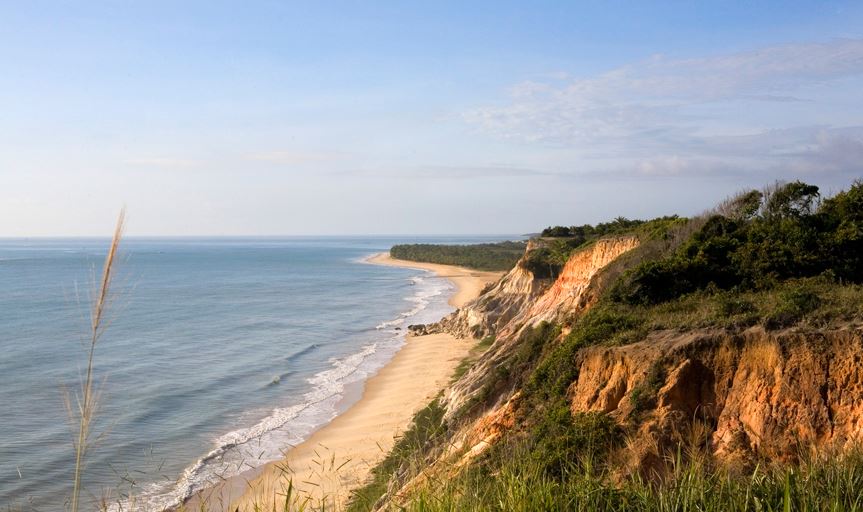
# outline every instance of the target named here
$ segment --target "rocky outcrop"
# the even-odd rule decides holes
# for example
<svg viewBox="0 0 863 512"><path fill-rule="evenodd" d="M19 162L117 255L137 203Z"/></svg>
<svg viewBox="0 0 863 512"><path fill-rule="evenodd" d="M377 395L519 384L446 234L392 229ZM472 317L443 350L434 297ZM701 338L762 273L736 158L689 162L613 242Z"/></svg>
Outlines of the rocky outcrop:
<svg viewBox="0 0 863 512"><path fill-rule="evenodd" d="M685 332L655 332L639 343L618 347L593 347L581 351L574 362L579 368L579 378L569 387L568 396L572 412L601 411L610 414L621 422L638 425L636 437L628 447L629 469L643 471L655 469L664 448L690 442L692 432L701 430L710 452L720 460L733 464L745 464L758 458L785 461L796 459L804 449L829 447L840 450L863 440L863 326L849 325L843 328L826 331L800 331L766 332L761 327L739 332L710 330Z"/></svg>
<svg viewBox="0 0 863 512"><path fill-rule="evenodd" d="M418 336L423 336L436 333L440 331L440 327L436 324L412 324L407 327L408 331L411 335Z"/></svg>
<svg viewBox="0 0 863 512"><path fill-rule="evenodd" d="M455 467L462 467L484 452L490 447L509 430L515 425L516 406L521 394L517 392L501 406L488 412L471 425L470 429L466 429L449 444L446 456L460 455Z"/></svg>

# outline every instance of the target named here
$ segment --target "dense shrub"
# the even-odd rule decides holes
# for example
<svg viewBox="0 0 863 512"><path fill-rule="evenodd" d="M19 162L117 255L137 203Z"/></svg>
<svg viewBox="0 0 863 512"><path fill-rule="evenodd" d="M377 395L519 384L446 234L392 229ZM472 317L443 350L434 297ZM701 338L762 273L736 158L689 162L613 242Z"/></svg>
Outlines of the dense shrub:
<svg viewBox="0 0 863 512"><path fill-rule="evenodd" d="M568 227L560 226L548 227L541 232L541 236L546 237L571 237L582 240L583 242L593 238L628 232L649 221L635 219L631 220L624 217L618 217L612 221L605 223L600 223L594 226L586 224L585 225Z"/></svg>
<svg viewBox="0 0 863 512"><path fill-rule="evenodd" d="M844 191L831 198L824 201L821 205L819 219L823 224L821 229L824 234L821 241L830 249L822 252L822 256L826 259L826 266L833 270L836 276L843 280L849 280L853 282L863 282L863 182L857 181L848 191Z"/></svg>
<svg viewBox="0 0 863 512"><path fill-rule="evenodd" d="M606 414L597 412L572 414L566 404L548 409L538 423L532 427L529 433L530 456L546 475L555 479L563 479L574 463L588 464L601 460L612 449L620 445L623 439L623 431L613 419Z"/></svg>
<svg viewBox="0 0 863 512"><path fill-rule="evenodd" d="M528 252L520 263L521 267L531 272L535 278L544 279L555 278L560 272L563 266L557 259L549 248L542 247Z"/></svg>
<svg viewBox="0 0 863 512"><path fill-rule="evenodd" d="M764 326L771 329L785 327L798 321L805 315L817 309L821 303L821 299L817 293L809 287L805 285L799 285L787 290L782 291L779 295L780 302L778 307L764 318Z"/></svg>
<svg viewBox="0 0 863 512"><path fill-rule="evenodd" d="M829 271L842 281L863 282L863 182L858 181L847 191L821 202L817 187L799 182L773 187L763 195L754 191L741 195L739 200L726 202L720 210L726 214L715 214L675 252L663 258L642 263L631 271L618 282L612 293L615 299L631 304L657 304L692 292L711 288L725 290L767 289L787 279L815 276ZM754 214L756 201L760 201L758 212Z"/></svg>

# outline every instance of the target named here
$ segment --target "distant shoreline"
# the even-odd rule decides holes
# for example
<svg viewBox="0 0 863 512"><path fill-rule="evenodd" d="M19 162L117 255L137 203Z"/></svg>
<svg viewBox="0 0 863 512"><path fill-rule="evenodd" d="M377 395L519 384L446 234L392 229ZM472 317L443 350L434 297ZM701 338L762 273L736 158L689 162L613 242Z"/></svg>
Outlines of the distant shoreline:
<svg viewBox="0 0 863 512"><path fill-rule="evenodd" d="M439 277L444 277L451 281L456 287L458 291L447 301L450 305L457 308L461 307L478 296L485 285L489 282L495 281L501 276L502 272L479 271L457 266L411 261L393 258L387 253L379 253L364 259L368 263L406 268L414 268L433 271Z"/></svg>
<svg viewBox="0 0 863 512"><path fill-rule="evenodd" d="M284 459L249 471L199 493L186 504L189 510L198 510L201 498L207 502L207 510L216 511L240 509L251 510L254 502L268 509L273 506L273 497L287 486L289 479L282 468L291 467L294 488L311 496L314 503L325 497L329 505L343 506L350 497L350 491L364 483L374 465L385 457L394 444L396 437L409 425L414 413L429 403L440 390L446 387L456 367L474 345L475 340L457 339L447 334L416 336L407 334L405 344L379 372L366 381L360 400L310 436L307 440L286 452ZM387 252L368 256L363 262L371 264L428 270L448 279L457 287L449 302L450 306L460 307L477 297L485 285L498 279L503 273L478 271L460 267L400 260L390 257Z"/></svg>

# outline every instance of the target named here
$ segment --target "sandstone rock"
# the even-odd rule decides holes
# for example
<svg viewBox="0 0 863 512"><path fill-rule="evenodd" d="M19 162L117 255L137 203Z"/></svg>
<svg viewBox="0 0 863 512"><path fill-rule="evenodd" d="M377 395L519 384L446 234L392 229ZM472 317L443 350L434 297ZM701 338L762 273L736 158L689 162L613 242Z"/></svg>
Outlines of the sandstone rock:
<svg viewBox="0 0 863 512"><path fill-rule="evenodd" d="M795 460L803 449L828 447L840 449L863 441L863 327L849 326L843 329L809 332L767 332L760 328L752 328L742 332L711 330L653 333L641 342L621 347L591 347L580 352L574 364L580 365L579 379L569 387L568 395L572 412L604 411L625 423L633 411L628 396L641 383L653 364L663 365L667 374L657 393L655 408L647 412L638 436L666 431L656 439L662 446L686 441L685 434L697 421L710 426L709 449L718 459L733 463L759 457L782 461Z"/></svg>

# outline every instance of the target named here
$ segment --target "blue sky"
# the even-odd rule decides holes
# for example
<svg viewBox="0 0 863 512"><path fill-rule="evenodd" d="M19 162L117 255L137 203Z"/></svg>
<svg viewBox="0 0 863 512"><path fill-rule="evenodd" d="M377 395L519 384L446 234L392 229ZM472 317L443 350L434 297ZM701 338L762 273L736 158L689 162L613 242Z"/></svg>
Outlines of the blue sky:
<svg viewBox="0 0 863 512"><path fill-rule="evenodd" d="M863 5L859 2L477 2L214 2L30 2L0 2L0 236L105 235L121 205L129 207L129 235L218 235L512 233L535 231L547 225L598 222L620 215L632 217L698 213L734 191L778 180L802 179L834 192L863 174Z"/></svg>

